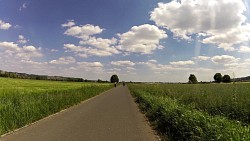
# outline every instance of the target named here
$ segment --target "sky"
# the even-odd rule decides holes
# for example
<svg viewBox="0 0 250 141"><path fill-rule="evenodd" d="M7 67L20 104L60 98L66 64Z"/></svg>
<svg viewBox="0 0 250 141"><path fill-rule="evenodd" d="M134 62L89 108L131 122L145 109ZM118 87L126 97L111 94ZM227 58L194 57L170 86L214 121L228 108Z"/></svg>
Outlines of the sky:
<svg viewBox="0 0 250 141"><path fill-rule="evenodd" d="M199 81L212 81L215 73L229 74L232 77L242 77L250 75L250 0L244 0L133 0L62 0L58 1L46 0L0 0L0 70L30 73L44 75L51 75L75 77L94 80L98 79L109 80L112 74L117 74L122 81L165 82L187 82L190 74L195 74Z"/></svg>

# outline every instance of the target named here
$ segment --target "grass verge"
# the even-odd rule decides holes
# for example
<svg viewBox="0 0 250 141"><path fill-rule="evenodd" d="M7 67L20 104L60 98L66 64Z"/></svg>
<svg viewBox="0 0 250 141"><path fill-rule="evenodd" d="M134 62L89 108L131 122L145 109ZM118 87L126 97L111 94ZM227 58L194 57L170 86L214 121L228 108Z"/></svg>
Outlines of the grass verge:
<svg viewBox="0 0 250 141"><path fill-rule="evenodd" d="M134 85L129 85L130 90L132 94L136 97L136 101L138 102L141 109L146 115L162 136L163 139L177 140L206 141L215 140L219 140L226 141L224 140L241 141L250 141L250 130L249 126L244 126L239 122L232 120L226 118L221 116L212 116L205 112L202 112L192 108L192 107L180 104L177 100L172 99L168 97L157 95L153 95L139 88Z"/></svg>

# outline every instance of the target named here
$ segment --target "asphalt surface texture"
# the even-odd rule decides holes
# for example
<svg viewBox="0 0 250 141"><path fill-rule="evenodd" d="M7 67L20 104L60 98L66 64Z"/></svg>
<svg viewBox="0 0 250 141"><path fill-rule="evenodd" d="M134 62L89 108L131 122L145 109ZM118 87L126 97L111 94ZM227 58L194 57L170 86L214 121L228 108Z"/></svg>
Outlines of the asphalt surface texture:
<svg viewBox="0 0 250 141"><path fill-rule="evenodd" d="M138 107L126 86L119 86L101 94L78 105L72 107L57 114L48 117L28 126L0 138L0 141L156 141L159 139L155 133L151 128L143 114L139 111Z"/></svg>

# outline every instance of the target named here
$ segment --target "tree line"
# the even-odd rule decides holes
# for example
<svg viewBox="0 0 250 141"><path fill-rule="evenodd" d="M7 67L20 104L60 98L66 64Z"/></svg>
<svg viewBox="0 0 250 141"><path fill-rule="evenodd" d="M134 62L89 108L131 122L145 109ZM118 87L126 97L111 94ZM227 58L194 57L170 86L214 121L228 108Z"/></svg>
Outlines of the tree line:
<svg viewBox="0 0 250 141"><path fill-rule="evenodd" d="M43 80L60 81L78 82L87 82L91 80L85 80L82 78L67 77L57 76L40 75L32 74L21 73L15 72L9 72L1 70L0 71L0 77L13 78L26 79Z"/></svg>
<svg viewBox="0 0 250 141"><path fill-rule="evenodd" d="M226 83L230 83L232 81L230 76L226 74L227 75L222 76L222 74L220 73L216 73L213 78L214 78L214 82L217 83L222 83L220 82ZM198 82L196 76L194 74L190 74L188 83L193 84L199 83Z"/></svg>
<svg viewBox="0 0 250 141"><path fill-rule="evenodd" d="M93 82L104 83L108 83L110 82L106 80L104 81L100 79L96 80L91 80L80 78L71 77L55 76L42 75L30 74L25 73L11 72L0 70L0 77L11 78L25 79L42 80L59 81L76 82Z"/></svg>

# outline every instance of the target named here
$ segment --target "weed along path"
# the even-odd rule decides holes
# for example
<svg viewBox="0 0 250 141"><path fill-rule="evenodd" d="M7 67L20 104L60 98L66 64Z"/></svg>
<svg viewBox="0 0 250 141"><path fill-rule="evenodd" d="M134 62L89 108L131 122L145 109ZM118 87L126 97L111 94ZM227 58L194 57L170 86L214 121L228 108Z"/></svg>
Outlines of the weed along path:
<svg viewBox="0 0 250 141"><path fill-rule="evenodd" d="M140 112L132 97L129 92L128 87L119 86L83 103L68 109L64 111L39 121L27 127L23 128L8 135L3 136L0 140L3 141L154 141L158 140L152 129L151 129L143 115Z"/></svg>

